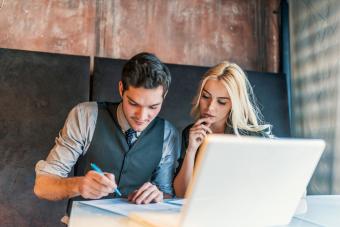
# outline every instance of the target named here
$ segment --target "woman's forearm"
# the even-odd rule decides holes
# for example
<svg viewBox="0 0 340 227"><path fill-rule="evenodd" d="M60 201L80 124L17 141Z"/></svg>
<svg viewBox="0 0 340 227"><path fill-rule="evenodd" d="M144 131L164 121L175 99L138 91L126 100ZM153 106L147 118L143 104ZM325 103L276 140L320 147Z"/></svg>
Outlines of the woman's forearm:
<svg viewBox="0 0 340 227"><path fill-rule="evenodd" d="M185 157L181 168L174 181L174 189L177 197L184 197L188 186L193 174L194 165L196 152L193 152L188 149L187 149Z"/></svg>

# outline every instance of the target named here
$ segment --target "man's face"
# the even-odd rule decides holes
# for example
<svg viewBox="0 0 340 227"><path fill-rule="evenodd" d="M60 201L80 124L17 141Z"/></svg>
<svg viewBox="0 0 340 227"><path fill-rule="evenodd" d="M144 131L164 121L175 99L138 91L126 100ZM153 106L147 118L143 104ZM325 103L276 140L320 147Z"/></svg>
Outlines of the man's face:
<svg viewBox="0 0 340 227"><path fill-rule="evenodd" d="M159 86L153 89L139 88L133 87L131 86L126 90L124 92L122 82L119 82L119 88L120 94L122 98L122 106L125 117L131 127L136 131L143 131L149 124L158 114L160 112L163 101L163 86Z"/></svg>

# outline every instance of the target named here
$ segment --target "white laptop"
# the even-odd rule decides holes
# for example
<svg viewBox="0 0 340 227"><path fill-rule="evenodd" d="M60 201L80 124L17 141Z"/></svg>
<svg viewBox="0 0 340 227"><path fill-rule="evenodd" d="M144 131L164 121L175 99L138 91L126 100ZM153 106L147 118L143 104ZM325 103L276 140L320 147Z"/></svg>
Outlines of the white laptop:
<svg viewBox="0 0 340 227"><path fill-rule="evenodd" d="M187 200L180 213L174 214L136 213L130 216L151 226L182 226L186 227L215 226L268 226L289 224L325 147L324 140L306 139L270 139L250 137L240 137L225 135L209 135L201 147L196 161L195 174L189 186L186 196Z"/></svg>

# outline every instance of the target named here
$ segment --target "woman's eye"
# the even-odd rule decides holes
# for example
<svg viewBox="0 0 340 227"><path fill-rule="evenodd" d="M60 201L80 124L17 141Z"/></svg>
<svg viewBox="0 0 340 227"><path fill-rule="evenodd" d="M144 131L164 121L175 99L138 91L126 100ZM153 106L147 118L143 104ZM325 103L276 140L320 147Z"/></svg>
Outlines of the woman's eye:
<svg viewBox="0 0 340 227"><path fill-rule="evenodd" d="M208 96L203 94L202 97L202 98L206 99L210 98Z"/></svg>
<svg viewBox="0 0 340 227"><path fill-rule="evenodd" d="M218 103L222 105L226 105L226 102L224 101L218 101Z"/></svg>

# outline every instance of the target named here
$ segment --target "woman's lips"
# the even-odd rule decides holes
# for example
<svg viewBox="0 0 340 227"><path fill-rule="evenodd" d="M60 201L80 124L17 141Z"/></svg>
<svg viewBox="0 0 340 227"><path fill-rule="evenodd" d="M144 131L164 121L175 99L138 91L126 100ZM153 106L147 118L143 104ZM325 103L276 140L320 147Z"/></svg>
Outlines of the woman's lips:
<svg viewBox="0 0 340 227"><path fill-rule="evenodd" d="M216 117L212 115L207 113L204 113L203 116L205 118L211 118Z"/></svg>

